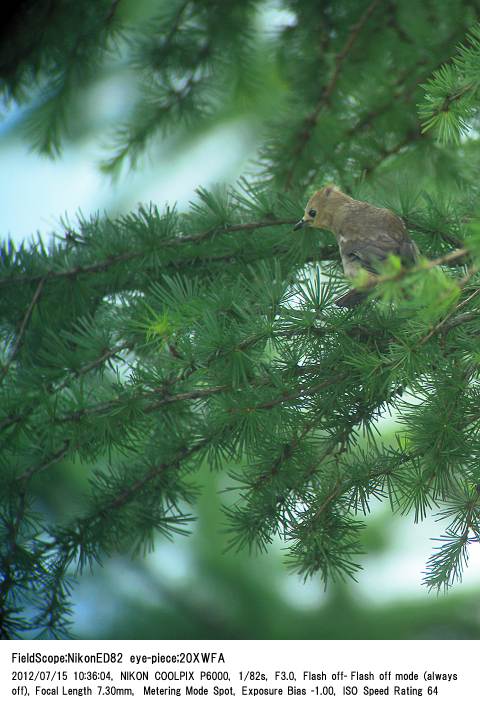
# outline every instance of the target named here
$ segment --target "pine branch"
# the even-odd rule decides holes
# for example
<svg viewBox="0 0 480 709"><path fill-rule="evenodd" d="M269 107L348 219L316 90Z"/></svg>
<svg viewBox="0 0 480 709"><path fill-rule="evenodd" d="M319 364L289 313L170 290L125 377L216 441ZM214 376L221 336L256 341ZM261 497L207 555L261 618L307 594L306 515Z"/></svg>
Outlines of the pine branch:
<svg viewBox="0 0 480 709"><path fill-rule="evenodd" d="M164 397L154 403L147 405L144 409L144 413L152 413L166 405L181 401L207 398L211 395L229 390L227 386L218 386L187 392L182 392ZM124 343L106 351L76 372L74 378L67 378L60 385L49 387L48 393L57 394L71 385L74 379L84 375L95 369L122 350L130 349L134 346ZM50 423L57 424L78 421L86 416L98 413L106 413L117 404L124 404L125 400L119 397L74 411L67 415L53 419ZM303 333L305 328L289 328L279 333L272 333L270 330L247 337L236 345L235 350L244 351L264 340L271 337L289 337ZM180 375L170 380L165 384L169 387L184 382L196 373L201 368L207 368L227 353L218 351L211 354L201 366L193 363ZM24 424L35 410L35 406L30 406L21 413L11 414L0 422L0 432L12 425L18 423ZM135 400L153 397L163 393L163 389L157 388L149 392L136 395ZM258 380L257 384L266 384L268 380Z"/></svg>
<svg viewBox="0 0 480 709"><path fill-rule="evenodd" d="M115 16L120 0L112 0L108 13L106 17L106 23L109 24L112 22Z"/></svg>
<svg viewBox="0 0 480 709"><path fill-rule="evenodd" d="M290 392L271 400L253 406L246 409L231 409L230 413L236 413L244 411L248 412L260 410L266 410L274 408L284 403L296 400L304 396L309 396L315 394L324 389L342 380L345 377L337 375L310 387L308 386L303 386L294 392Z"/></svg>
<svg viewBox="0 0 480 709"><path fill-rule="evenodd" d="M406 133L402 139L393 146L388 148L384 147L379 153L376 159L368 165L361 167L361 172L364 177L369 177L376 170L387 160L391 157L398 154L404 149L408 149L415 143L424 138L423 134L419 130L416 126Z"/></svg>
<svg viewBox="0 0 480 709"><path fill-rule="evenodd" d="M175 36L178 31L183 18L183 16L186 10L191 3L191 0L185 0L181 2L176 12L172 23L165 37L162 48L164 52L168 51Z"/></svg>
<svg viewBox="0 0 480 709"><path fill-rule="evenodd" d="M18 499L16 503L16 512L13 521L9 526L7 532L7 545L6 554L2 554L2 572L3 578L0 584L0 609L6 609L9 595L13 592L16 584L15 565L15 560L17 555L19 542L18 540L25 517L27 509L27 493L28 485L34 475L50 467L64 458L70 447L70 442L66 441L62 447L48 456L38 465L32 466L16 479L20 483L18 491ZM0 611L0 637L3 637L4 629L1 620L5 611Z"/></svg>
<svg viewBox="0 0 480 709"><path fill-rule="evenodd" d="M468 313L453 319L453 317L456 312L470 302L474 298L480 294L480 288L477 288L465 299L454 306L448 314L434 326L430 330L424 337L420 339L416 346L421 347L440 331L443 334L455 327L462 325L472 319L478 317L478 313Z"/></svg>
<svg viewBox="0 0 480 709"><path fill-rule="evenodd" d="M368 274L368 279L361 287L369 290L377 285L388 282L400 281L411 275L431 270L443 265L454 266L464 263L464 260L470 256L470 251L466 248L460 248L443 256L430 260L424 260L419 264L409 268L402 265L394 274L384 274L378 275Z"/></svg>
<svg viewBox="0 0 480 709"><path fill-rule="evenodd" d="M179 468L181 464L205 448L210 442L209 438L198 442L188 448L182 450L171 460L153 468L144 476L127 487L109 503L100 513L102 517L108 514L110 511L117 510L129 502L137 493L145 488L148 484L168 471L174 470Z"/></svg>
<svg viewBox="0 0 480 709"><path fill-rule="evenodd" d="M27 489L31 479L35 474L40 472L63 459L69 449L70 441L66 441L64 445L59 449L42 461L39 465L30 467L26 472L16 479L20 484L18 495L17 507L13 522L9 525L7 537L8 541L6 554L2 555L2 571L3 579L0 583L0 609L6 609L7 605L8 596L14 590L16 580L14 566L19 544L18 539L26 513L27 501ZM0 619L3 613L0 610Z"/></svg>
<svg viewBox="0 0 480 709"><path fill-rule="evenodd" d="M62 539L56 538L49 542L45 542L42 547L44 552L48 552L60 546L68 557L78 547L78 539L97 524L110 519L110 513L117 511L124 507L152 482L169 472L179 469L183 463L206 448L211 442L211 438L204 438L191 446L181 448L169 461L153 467L143 476L127 486L100 509L89 515L78 519L62 532Z"/></svg>
<svg viewBox="0 0 480 709"><path fill-rule="evenodd" d="M438 70L434 71L431 79L423 87L425 91L425 101L418 107L424 133L434 128L437 130L440 141L445 143L450 142L458 143L462 135L468 134L469 124L475 113L473 101L477 96L480 85L478 79L478 68L480 60L480 26L476 25L472 28L467 36L467 43L459 45L457 55L448 63L443 64Z"/></svg>
<svg viewBox="0 0 480 709"><path fill-rule="evenodd" d="M441 230L429 228L407 217L403 217L403 220L407 229L417 230L423 233L428 234L432 234L440 237L444 241L457 249L461 249L464 245L462 241L453 235Z"/></svg>
<svg viewBox="0 0 480 709"><path fill-rule="evenodd" d="M414 74L415 70L426 66L427 62L426 58L422 56L417 62L399 75L395 81L393 95L386 102L366 113L353 125L347 131L346 136L351 138L360 134L362 130L368 127L378 118L385 115L386 112L392 111L392 106L397 106L399 101L403 101L407 104L411 103L415 90L419 89L422 83L426 81L431 74L441 67L445 62L445 56L450 54L452 43L459 39L459 33L455 30L445 41L441 50L442 58L432 66L432 65L420 76ZM413 73L413 81L408 86L404 86L404 81L412 78Z"/></svg>
<svg viewBox="0 0 480 709"><path fill-rule="evenodd" d="M32 477L46 469L47 469L64 459L67 454L71 451L70 445L70 441L66 440L62 446L42 460L39 464L30 467L16 478L17 482L23 482L25 490Z"/></svg>
<svg viewBox="0 0 480 709"><path fill-rule="evenodd" d="M298 163L306 148L321 113L328 105L333 94L341 74L342 67L365 25L376 8L380 4L380 0L373 0L352 28L346 42L340 51L336 56L334 62L334 69L331 78L323 90L321 96L314 109L307 117L304 121L302 129L299 134L287 174L285 184L285 190L291 189L294 175Z"/></svg>
<svg viewBox="0 0 480 709"><path fill-rule="evenodd" d="M45 280L45 278L41 278L25 315L19 329L13 349L5 365L0 373L0 384L2 383L21 347L24 334L31 316L34 308L41 296Z"/></svg>
<svg viewBox="0 0 480 709"><path fill-rule="evenodd" d="M0 279L0 287L35 282L39 280L43 282L62 278L74 279L83 274L104 272L118 264L145 257L145 251L137 250L112 255L99 262L87 265L80 265L61 271L49 271L41 275L29 276L16 276ZM214 237L220 233L225 234L248 231L276 226L289 225L295 224L295 220L266 220L264 221L230 225L208 229L202 232L178 237L174 239L159 241L159 249L168 248L177 248L186 243L198 243ZM221 259L230 258L221 256Z"/></svg>
<svg viewBox="0 0 480 709"><path fill-rule="evenodd" d="M460 327L466 323L473 321L478 319L478 312L472 311L472 312L461 314L455 317L446 318L442 326L439 330L442 334L446 334L451 330L457 327Z"/></svg>
<svg viewBox="0 0 480 709"><path fill-rule="evenodd" d="M118 160L140 156L151 136L175 132L174 155L186 154L203 132L236 118L262 132L261 166L239 189L198 190L199 199L184 211L143 208L117 219L82 218L76 234L65 225L64 243L5 244L0 253L4 337L1 475L4 481L1 545L4 637L41 630L52 635L65 632L71 565L90 566L115 551L148 551L158 534L184 533L192 518L200 465L232 479L227 511L233 549L245 545L265 549L279 534L289 547L289 564L304 575L319 573L322 580L353 577L359 569L360 531L372 500L388 499L395 514L449 519L442 547L429 564L428 583L438 587L460 578L469 544L480 539L478 456L479 410L478 351L480 282L477 260L480 232L474 215L479 193L475 168L478 147L472 132L459 144L435 151L435 170L424 176L415 110L422 82L443 63L480 4L459 0L461 13L446 5L441 18L430 8L419 8L419 21L412 32L391 0L329 3L291 3L288 25L266 37L257 22L258 1L215 3L175 0L146 26L129 26L106 62L118 81L133 65L140 90L118 135ZM69 14L57 6L49 18L41 8L22 24L23 38L14 31L0 47L0 75L4 68L7 90L30 102L39 80L53 92L39 99L43 111L32 124L33 141L55 148L64 137L74 107L81 134L100 127L97 117L77 113L83 96L98 81L116 29L130 21L117 0L104 0L86 13L73 3ZM290 215L303 208L301 192L317 180L356 184L363 161L367 178L398 162L403 170L386 172L387 206L401 203L407 228L416 231L430 258L405 269L393 256L379 275L353 283L379 299L345 311L333 306L342 281L337 243L312 229L292 236ZM445 136L476 115L480 31L459 54L463 63L435 78L428 109L446 120ZM34 504L33 491L49 497L49 467L65 463L74 455L82 463L89 490L80 513L76 494L65 489L62 511ZM384 445L377 423L386 411L395 415L402 428L396 445ZM296 194L295 200L276 191L279 180ZM433 198L420 192L426 178Z"/></svg>
<svg viewBox="0 0 480 709"><path fill-rule="evenodd" d="M118 405L123 406L127 403L138 402L156 397L161 390L137 392L129 399L121 396L89 407L83 407L63 416L55 417L49 422L54 425L72 422L78 422L87 416L98 414L105 414L112 410ZM186 401L194 401L204 399L209 399L214 395L230 391L232 393L241 391L238 387L234 388L226 385L219 385L165 396L142 408L142 414L151 414L168 405ZM289 392L279 397L252 406L247 409L237 408L230 408L229 413L237 413L271 409L283 403L294 401L304 396L310 396L339 381L340 377L336 376L312 386L303 386L293 392ZM248 382L248 387L257 388L261 386L272 384L270 379L264 377Z"/></svg>
<svg viewBox="0 0 480 709"><path fill-rule="evenodd" d="M258 477L254 484L254 489L256 490L260 488L274 477L278 475L282 465L291 458L301 443L312 430L314 427L318 426L318 421L315 417L305 425L299 433L295 433L288 443L284 444L280 453L274 461L269 471Z"/></svg>
<svg viewBox="0 0 480 709"><path fill-rule="evenodd" d="M99 357L79 369L72 378L66 378L61 384L48 386L46 390L50 395L59 393L70 386L75 379L84 375L96 369L121 351L131 349L131 345L125 343L104 351ZM14 424L20 423L25 424L31 415L36 409L36 405L30 405L20 413L11 414L4 419L0 421L0 433L5 429Z"/></svg>
<svg viewBox="0 0 480 709"><path fill-rule="evenodd" d="M434 541L443 542L443 546L428 561L424 582L429 588L436 588L438 592L443 586L446 591L455 580L461 580L464 568L468 561L468 555L467 548L470 543L480 543L480 535L478 527L478 511L480 507L480 494L477 490L468 503L462 527L459 531L454 530L448 530L446 535ZM472 531L473 537L469 536Z"/></svg>

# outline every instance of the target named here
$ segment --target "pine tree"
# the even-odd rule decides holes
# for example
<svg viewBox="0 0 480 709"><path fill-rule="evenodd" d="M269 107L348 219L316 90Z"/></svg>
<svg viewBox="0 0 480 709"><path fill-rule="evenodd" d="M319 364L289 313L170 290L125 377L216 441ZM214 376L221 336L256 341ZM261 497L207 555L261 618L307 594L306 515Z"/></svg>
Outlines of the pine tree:
<svg viewBox="0 0 480 709"><path fill-rule="evenodd" d="M135 72L136 89L129 116L111 132L112 149L102 168L115 174L138 163L163 138L188 151L192 136L235 115L254 119L263 144L250 173L235 186L198 190L197 199L186 212L153 204L117 218L96 215L29 245L2 244L0 273L2 348L0 369L1 501L1 626L4 639L32 632L59 637L68 633L70 577L118 550L146 553L157 536L188 533L196 494L195 471L201 463L230 473L228 553L245 546L266 551L277 534L286 542L288 566L305 577L316 573L325 581L354 577L360 566L360 534L373 499L388 499L395 514L436 515L445 526L427 565L426 586L444 589L462 577L470 544L480 540L478 332L480 229L477 217L477 123L480 3L473 0L414 2L282 0L279 26L264 27L261 0L178 0L151 4L148 21L135 15L133 2L56 2L19 2L7 25L0 50L0 72L4 100L23 107L22 124L33 148L53 156L81 130L75 113L97 77L126 68ZM310 230L291 233L313 189L328 182L402 216L424 258L408 270L391 257L365 303L349 311L335 307L334 300L346 287L332 233ZM53 516L42 502L58 483L45 475L58 461L79 461L88 476L88 491L70 514ZM394 445L384 443L375 425L387 413L402 423Z"/></svg>

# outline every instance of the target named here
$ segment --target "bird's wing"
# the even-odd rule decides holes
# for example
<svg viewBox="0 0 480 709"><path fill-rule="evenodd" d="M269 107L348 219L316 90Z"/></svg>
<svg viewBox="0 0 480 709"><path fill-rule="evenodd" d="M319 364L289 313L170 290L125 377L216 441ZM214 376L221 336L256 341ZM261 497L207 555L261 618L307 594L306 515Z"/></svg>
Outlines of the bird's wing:
<svg viewBox="0 0 480 709"><path fill-rule="evenodd" d="M411 265L418 259L419 252L415 244L410 238L401 219L392 213L385 210L380 225L374 220L369 224L364 224L361 233L350 223L344 233L338 235L341 250L350 263L358 268L363 268L372 273L378 273L378 264L385 260L389 254L394 254L400 257L402 264Z"/></svg>

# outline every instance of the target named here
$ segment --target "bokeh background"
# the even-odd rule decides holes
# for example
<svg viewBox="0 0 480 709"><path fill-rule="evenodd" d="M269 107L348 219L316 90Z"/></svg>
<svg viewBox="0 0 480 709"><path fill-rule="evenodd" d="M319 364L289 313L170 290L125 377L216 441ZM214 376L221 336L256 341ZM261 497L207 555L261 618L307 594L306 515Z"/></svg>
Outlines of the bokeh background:
<svg viewBox="0 0 480 709"><path fill-rule="evenodd" d="M158 540L144 558L116 557L83 574L75 583L73 629L78 638L480 638L480 549L473 548L463 583L444 595L427 594L421 579L435 537L441 532L430 519L414 526L412 519L394 517L386 503L373 506L363 540L366 552L358 582L335 584L325 590L317 578L304 580L290 573L284 564L283 542L279 538L266 554L226 552L222 506L228 497L228 476L214 475L205 467L194 474L201 493L192 513L196 516L189 536ZM112 178L99 168L108 148L106 130L127 115L136 79L119 63L113 65L80 97L77 118L62 154L54 160L31 151L28 135L29 109L12 104L4 107L0 136L0 233L16 242L50 238L67 224L74 226L79 213L106 212L112 216L134 209L138 203L177 204L181 210L195 195L195 188L222 182L233 183L246 171L255 169L254 159L262 138L258 117L272 117L283 101L281 79L273 83L272 93L262 102L261 98L193 132L187 141L163 140L152 146L133 171L124 171ZM45 472L38 486L39 499L53 517L67 516L85 490L86 476L81 464L60 464ZM279 4L266 2L258 16L258 24L271 34L292 20ZM124 2L123 12L139 22L148 20L155 2ZM393 438L400 424L388 418L380 422L380 435ZM42 484L55 479L55 494L46 495Z"/></svg>

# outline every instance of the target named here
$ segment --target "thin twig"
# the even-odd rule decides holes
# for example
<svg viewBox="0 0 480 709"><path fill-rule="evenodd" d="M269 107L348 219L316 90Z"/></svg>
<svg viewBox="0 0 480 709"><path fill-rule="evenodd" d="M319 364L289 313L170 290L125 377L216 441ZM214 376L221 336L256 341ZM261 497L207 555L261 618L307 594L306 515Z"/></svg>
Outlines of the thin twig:
<svg viewBox="0 0 480 709"><path fill-rule="evenodd" d="M199 442L187 449L182 450L171 460L153 468L144 476L136 481L126 488L109 503L102 510L100 514L103 518L109 511L123 507L132 497L150 482L161 475L168 470L178 468L183 462L208 445L210 441L207 439Z"/></svg>
<svg viewBox="0 0 480 709"><path fill-rule="evenodd" d="M468 249L464 248L459 248L445 255L419 264L411 268L402 267L397 272L392 275L388 274L375 276L369 274L368 280L362 289L368 290L379 284L401 280L406 276L430 270L442 265L455 265L470 255Z"/></svg>
<svg viewBox="0 0 480 709"><path fill-rule="evenodd" d="M13 361L18 353L21 346L23 337L34 308L40 297L44 286L45 278L41 278L22 322L13 348L9 358L8 359L0 374L0 385L6 376Z"/></svg>
<svg viewBox="0 0 480 709"><path fill-rule="evenodd" d="M72 380L84 375L99 366L122 350L131 349L131 345L127 344L123 344L105 351L97 358L93 361L85 365L75 373L72 378L68 378L56 386L52 385L46 389L48 394L57 394L71 384ZM36 408L31 405L20 413L11 414L4 419L0 421L0 432L14 424L27 421L29 417Z"/></svg>
<svg viewBox="0 0 480 709"><path fill-rule="evenodd" d="M352 49L362 30L368 20L376 8L380 4L380 0L373 0L359 19L352 27L346 42L341 50L335 57L333 73L328 83L323 90L321 96L314 109L304 120L292 161L286 178L285 189L290 189L297 164L301 157L312 134L314 128L322 111L329 103L340 76L342 65Z"/></svg>
<svg viewBox="0 0 480 709"><path fill-rule="evenodd" d="M438 236L444 241L448 243L452 246L456 248L463 248L463 242L459 239L453 235L438 229L434 228L429 228L409 218L403 217L404 224L409 229L417 230L425 234L433 234Z"/></svg>
<svg viewBox="0 0 480 709"><path fill-rule="evenodd" d="M190 3L190 0L184 0L178 8L174 18L171 26L168 32L165 37L164 41L161 47L163 52L170 48L171 43L174 37L177 33L184 13Z"/></svg>
<svg viewBox="0 0 480 709"><path fill-rule="evenodd" d="M64 458L70 447L70 441L66 440L63 446L38 464L29 468L16 478L17 482L22 482L28 483L33 476L60 461Z"/></svg>
<svg viewBox="0 0 480 709"><path fill-rule="evenodd" d="M480 288L475 289L468 297L459 303L437 324L417 343L417 346L422 346L434 336L438 331L445 331L445 325L459 309L463 307L480 293ZM456 325L465 323L465 317L463 321L455 323L458 324ZM474 313L473 316L478 317L478 313ZM449 329L455 326L451 325ZM466 315L472 315L471 313Z"/></svg>
<svg viewBox="0 0 480 709"><path fill-rule="evenodd" d="M62 278L74 278L87 273L96 273L105 271L115 265L139 258L145 258L145 250L139 250L112 255L101 261L84 266L80 265L60 271L49 271L43 275L29 276L25 275L8 277L0 280L0 287L21 283L52 280ZM173 247L177 248L187 243L197 243L214 237L220 234L226 234L278 226L296 224L294 219L279 219L215 227L199 233L176 237L176 238L158 242L159 248Z"/></svg>
<svg viewBox="0 0 480 709"><path fill-rule="evenodd" d="M432 73L442 66L446 62L443 58L420 75L414 75L414 82L408 86L404 86L403 82L411 77L415 69L421 68L427 64L425 57L421 57L413 66L409 66L405 71L398 75L394 85L395 89L388 101L367 113L362 117L352 126L348 130L346 134L349 137L356 135L359 131L368 126L377 118L381 116L388 111L394 109L400 101L410 102L415 91L421 84L426 82L431 77ZM454 31L446 40L443 44L442 49L446 54L450 54L452 42L463 36L464 32L460 35Z"/></svg>
<svg viewBox="0 0 480 709"><path fill-rule="evenodd" d="M111 23L116 13L117 9L118 6L121 0L112 0L111 4L106 17L106 23L109 24Z"/></svg>
<svg viewBox="0 0 480 709"><path fill-rule="evenodd" d="M63 458L69 446L69 442L67 440L64 446L45 461L43 461L37 466L33 466L16 480L23 482L19 492L18 505L15 517L9 529L7 545L7 551L3 559L3 578L0 584L0 607L4 605L4 601L16 581L12 572L12 568L15 558L21 526L26 512L27 497L26 493L28 484L32 476L36 473L48 467L52 464Z"/></svg>
<svg viewBox="0 0 480 709"><path fill-rule="evenodd" d="M272 400L251 406L246 408L236 409L231 409L229 413L240 413L238 412L248 413L259 410L269 410L283 403L296 400L303 396L310 396L332 385L341 381L346 377L343 375L337 375L330 378L310 387L306 386L302 386L301 388Z"/></svg>
<svg viewBox="0 0 480 709"><path fill-rule="evenodd" d="M52 419L51 424L60 424L77 421L89 415L106 413L116 406L137 400L150 399L158 395L159 389L141 392L128 399L120 397L76 410L63 416ZM216 394L231 391L231 387L223 384L165 396L144 407L142 413L147 414L152 413L165 406L183 401L188 401L206 399ZM339 375L310 387L306 386L277 398L243 409L231 408L229 413L249 412L259 410L270 409L280 404L313 394L342 379ZM262 386L267 385L272 381L266 377L249 382L249 386Z"/></svg>
<svg viewBox="0 0 480 709"><path fill-rule="evenodd" d="M365 177L370 175L383 163L390 157L399 153L403 149L415 142L425 138L419 130L417 126L416 126L408 131L402 139L396 144L390 148L384 148L373 162L366 166L362 167L362 173Z"/></svg>

